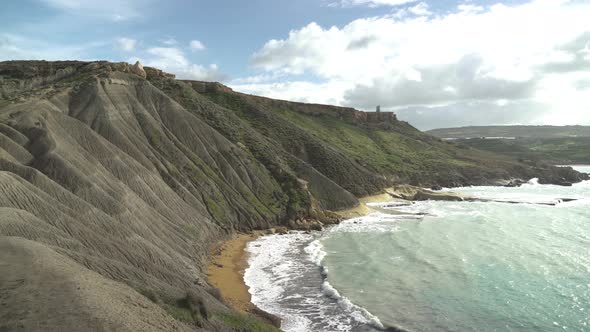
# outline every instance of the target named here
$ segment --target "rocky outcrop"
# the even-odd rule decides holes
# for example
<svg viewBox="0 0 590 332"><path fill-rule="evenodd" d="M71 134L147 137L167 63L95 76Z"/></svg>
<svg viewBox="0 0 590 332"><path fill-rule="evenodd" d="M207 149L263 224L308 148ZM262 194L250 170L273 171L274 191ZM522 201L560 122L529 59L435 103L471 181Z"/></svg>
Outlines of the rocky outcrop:
<svg viewBox="0 0 590 332"><path fill-rule="evenodd" d="M570 186L574 183L590 179L590 175L585 173L581 173L576 171L571 167L553 167L548 170L540 171L540 175L538 176L540 184L554 184L564 186ZM542 169L543 165L537 167L537 169Z"/></svg>
<svg viewBox="0 0 590 332"><path fill-rule="evenodd" d="M413 186L407 185L396 185L395 187L389 188L385 190L390 196L394 198L412 201L424 201L428 200L445 201L463 201L469 198L459 194L450 192L436 192L421 188Z"/></svg>
<svg viewBox="0 0 590 332"><path fill-rule="evenodd" d="M146 72L144 69L142 64L138 61L131 67L131 72L143 78L146 78L147 76Z"/></svg>
<svg viewBox="0 0 590 332"><path fill-rule="evenodd" d="M144 71L146 72L146 77L151 78L160 78L175 79L175 75L170 73L167 73L159 69L151 67L144 67Z"/></svg>
<svg viewBox="0 0 590 332"><path fill-rule="evenodd" d="M218 82L191 81L184 81L187 83L196 91L201 94L221 92L230 93L234 91L231 88L222 84Z"/></svg>

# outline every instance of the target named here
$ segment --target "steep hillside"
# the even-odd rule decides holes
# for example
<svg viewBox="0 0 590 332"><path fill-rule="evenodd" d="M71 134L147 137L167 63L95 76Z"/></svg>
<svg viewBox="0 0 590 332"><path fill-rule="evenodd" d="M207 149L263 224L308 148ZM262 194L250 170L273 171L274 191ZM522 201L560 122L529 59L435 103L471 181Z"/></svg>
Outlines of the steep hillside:
<svg viewBox="0 0 590 332"><path fill-rule="evenodd" d="M22 237L43 244L38 249L82 270L94 271L106 278L121 282L140 292L155 294L166 303L174 304L191 291L218 314L201 325L208 330L224 325L221 314L228 310L209 294L204 268L209 246L234 231L268 227L287 219L288 196L266 168L247 151L234 144L138 75L132 73L127 64L87 63L42 63L1 63L0 71L4 81L3 98L16 101L0 109L0 235ZM15 255L24 256L28 251L29 243L12 246ZM21 300L17 291L12 298L4 299L9 307ZM24 318L15 313L2 322L15 323ZM97 319L96 324L102 328L108 323ZM37 79L40 73L49 79Z"/></svg>
<svg viewBox="0 0 590 332"><path fill-rule="evenodd" d="M19 61L0 63L0 267L0 330L181 330L230 331L236 324L245 326L242 332L274 329L228 310L206 281L205 264L210 246L236 232L267 228L301 218L314 218L326 222L334 221L330 211L358 205L357 197L381 191L384 187L401 182L428 185L481 184L518 177L525 178L537 176L546 182L578 181L583 177L572 170L524 164L511 159L441 141L387 115L368 114L350 109L276 101L237 93L219 84L181 81L158 70L124 63Z"/></svg>
<svg viewBox="0 0 590 332"><path fill-rule="evenodd" d="M490 153L445 141L420 132L406 122L398 121L393 113L367 113L348 108L290 102L237 93L221 84L189 81L190 85L194 91L209 98L218 105L223 106L251 126L281 149L313 166L317 170L356 196L363 196L395 183L408 183L421 186L455 186L493 184L502 179L539 177L542 182L558 183L579 180L577 175L564 169L557 169L535 162L525 164L513 158ZM182 89L171 88L169 94L183 105L190 105L191 97L186 94L175 94ZM166 82L159 81L153 83L166 90ZM220 131L215 121L206 120L211 125Z"/></svg>

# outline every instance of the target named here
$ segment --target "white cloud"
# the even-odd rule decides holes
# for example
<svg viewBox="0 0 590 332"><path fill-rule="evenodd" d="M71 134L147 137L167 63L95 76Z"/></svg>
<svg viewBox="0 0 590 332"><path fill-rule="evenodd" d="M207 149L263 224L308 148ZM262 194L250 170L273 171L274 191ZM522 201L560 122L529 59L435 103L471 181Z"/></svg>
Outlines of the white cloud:
<svg viewBox="0 0 590 332"><path fill-rule="evenodd" d="M503 101L462 102L451 105L436 107L411 107L397 111L398 118L402 120L407 121L419 129L424 130L439 128L472 125L488 125L492 124L501 125L536 124L542 124L544 115L550 113L542 104L532 101L523 100L508 104Z"/></svg>
<svg viewBox="0 0 590 332"><path fill-rule="evenodd" d="M344 103L367 109L371 108L377 104L392 108L425 105L446 105L462 101L478 101L503 99L512 100L525 99L531 97L535 90L536 80L530 80L516 81L494 77L482 65L483 59L477 55L467 55L456 63L424 67L416 67L416 73L406 73L399 76L392 72L390 76L374 78L369 84L356 84L344 93Z"/></svg>
<svg viewBox="0 0 590 332"><path fill-rule="evenodd" d="M189 61L181 50L177 48L169 47L155 47L147 50L147 53L153 56L151 62L156 67L163 69L171 67L185 67L189 65Z"/></svg>
<svg viewBox="0 0 590 332"><path fill-rule="evenodd" d="M270 83L278 81L284 81L288 78L282 73L278 72L274 72L270 73L265 73L257 75L252 76L233 79L229 84L242 85L255 84Z"/></svg>
<svg viewBox="0 0 590 332"><path fill-rule="evenodd" d="M318 102L336 100L338 104L371 109L377 104L392 109L421 106L433 108L474 102L501 103L506 110L527 100L536 107L577 116L590 109L578 100L585 98L565 73L580 72L589 73L590 25L590 4L560 0L535 0L524 4L508 5L496 4L485 8L470 4L460 5L454 12L431 14L428 7L419 3L401 17L394 13L386 16L357 19L342 27L322 27L314 22L292 32L284 39L270 40L252 56L252 65L268 74L277 73L294 76L291 84L278 85L266 82L258 87L254 82L237 88L286 97L312 93L308 99ZM571 103L563 103L556 97L550 104L548 98L541 98L540 94L557 75L561 84L552 84L554 98L560 91L574 99ZM313 78L311 82L304 82L297 75ZM310 86L315 86L319 92L315 93ZM470 112L474 108L461 108Z"/></svg>
<svg viewBox="0 0 590 332"><path fill-rule="evenodd" d="M204 44L201 41L197 40L191 40L189 44L190 48L194 51L204 50L206 48Z"/></svg>
<svg viewBox="0 0 590 332"><path fill-rule="evenodd" d="M457 7L460 12L469 13L474 13L481 12L485 10L485 8L481 6L468 4L461 4Z"/></svg>
<svg viewBox="0 0 590 332"><path fill-rule="evenodd" d="M172 38L167 38L159 41L164 44L169 46L173 46L178 44L178 41L176 39Z"/></svg>
<svg viewBox="0 0 590 332"><path fill-rule="evenodd" d="M181 49L170 47L154 47L146 50L145 57L135 57L128 60L129 64L139 60L144 65L154 67L175 74L180 79L185 79L209 81L223 81L227 79L227 75L223 74L220 70L217 64L211 64L207 66L192 63L185 55Z"/></svg>
<svg viewBox="0 0 590 332"><path fill-rule="evenodd" d="M420 3L416 5L409 8L408 11L413 14L416 15L422 16L427 15L431 15L432 13L430 12L428 8L429 8L428 4L423 2L420 2Z"/></svg>
<svg viewBox="0 0 590 332"><path fill-rule="evenodd" d="M137 44L137 40L129 38L118 38L116 41L116 45L118 49L128 52L135 50Z"/></svg>
<svg viewBox="0 0 590 332"><path fill-rule="evenodd" d="M338 104L342 97L342 92L348 85L344 82L337 82L315 83L303 81L290 81L270 83L254 83L242 82L238 81L232 81L229 85L235 90L250 94L265 96L272 98L293 101L311 103Z"/></svg>
<svg viewBox="0 0 590 332"><path fill-rule="evenodd" d="M406 7L400 8L394 11L390 16L391 18L395 18L399 20L408 18L414 16L428 16L433 14L429 9L429 5L425 2L421 2L413 6Z"/></svg>

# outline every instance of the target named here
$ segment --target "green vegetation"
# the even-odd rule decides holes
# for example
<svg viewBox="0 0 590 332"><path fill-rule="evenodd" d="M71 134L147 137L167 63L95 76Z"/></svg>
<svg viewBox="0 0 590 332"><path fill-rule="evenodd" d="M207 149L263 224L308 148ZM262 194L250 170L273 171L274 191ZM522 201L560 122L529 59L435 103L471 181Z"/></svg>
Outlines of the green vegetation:
<svg viewBox="0 0 590 332"><path fill-rule="evenodd" d="M479 139L457 140L462 144L478 149L489 151L496 153L503 154L522 160L543 161L555 164L586 164L590 163L590 137L570 137L568 138L525 138L509 140L503 139Z"/></svg>
<svg viewBox="0 0 590 332"><path fill-rule="evenodd" d="M280 191L276 190L268 190L262 191L255 197L245 192L241 193L250 203L245 209L267 214L293 216L305 214L310 205L308 195L298 184L297 177L288 165L290 156L286 155L279 149L253 129L250 125L239 118L233 112L214 103L197 93L187 83L156 77L150 77L151 82L171 96L191 112L204 120L238 146L244 146L235 153L246 154L253 161L248 165L257 173L270 173L275 180L274 184L269 184L268 189L272 189L272 185L280 187Z"/></svg>
<svg viewBox="0 0 590 332"><path fill-rule="evenodd" d="M216 220L223 220L224 215L224 210L212 199L207 197L206 199L205 197L205 202L207 206L208 210L212 217Z"/></svg>
<svg viewBox="0 0 590 332"><path fill-rule="evenodd" d="M449 128L435 129L426 132L432 135L443 138L452 138L461 139L465 138L500 137L529 138L557 138L580 137L590 137L590 126L472 126L470 127Z"/></svg>
<svg viewBox="0 0 590 332"><path fill-rule="evenodd" d="M443 149L435 149L432 145L424 142L424 138L419 132L415 132L413 136L404 135L397 132L379 129L369 129L342 122L335 118L327 116L313 117L294 112L283 112L282 114L302 128L337 148L372 170L382 174L404 174L409 175L413 173L428 170L428 165L437 160L454 162L459 166L474 166L469 162L454 159L453 147L443 146ZM439 144L436 141L428 143Z"/></svg>
<svg viewBox="0 0 590 332"><path fill-rule="evenodd" d="M216 316L219 320L232 327L234 332L279 332L280 330L273 326L263 322L256 318L245 314L235 313L223 313Z"/></svg>
<svg viewBox="0 0 590 332"><path fill-rule="evenodd" d="M177 320L200 327L204 327L204 322L209 319L209 312L203 300L193 293L187 293L186 296L178 300L173 304L162 304L165 310Z"/></svg>
<svg viewBox="0 0 590 332"><path fill-rule="evenodd" d="M206 90L205 95L215 103L231 111L264 136L277 143L286 151L310 164L323 174L357 196L361 196L379 191L383 187L396 182L407 182L418 185L442 184L447 186L469 184L485 183L487 178L497 178L505 176L507 168L512 169L516 167L517 161L513 158L499 156L441 140L420 132L405 122L395 122L387 129L360 125L331 114L327 111L323 113L305 112L305 104L299 104L277 101L216 89Z"/></svg>
<svg viewBox="0 0 590 332"><path fill-rule="evenodd" d="M279 332L280 330L256 317L246 314L234 312L219 312L211 314L204 301L198 296L192 293L188 293L185 297L178 299L174 304L163 303L156 297L155 301L148 294L148 298L165 309L171 316L180 321L188 324L203 328L208 326L221 324L230 328L235 332Z"/></svg>
<svg viewBox="0 0 590 332"><path fill-rule="evenodd" d="M438 137L452 139L460 145L492 152L508 156L521 161L527 160L537 162L541 161L553 164L583 164L590 163L590 126L481 126L479 127L470 127L435 129L427 132Z"/></svg>
<svg viewBox="0 0 590 332"><path fill-rule="evenodd" d="M0 109L12 103L10 102L12 101L8 100L0 99Z"/></svg>

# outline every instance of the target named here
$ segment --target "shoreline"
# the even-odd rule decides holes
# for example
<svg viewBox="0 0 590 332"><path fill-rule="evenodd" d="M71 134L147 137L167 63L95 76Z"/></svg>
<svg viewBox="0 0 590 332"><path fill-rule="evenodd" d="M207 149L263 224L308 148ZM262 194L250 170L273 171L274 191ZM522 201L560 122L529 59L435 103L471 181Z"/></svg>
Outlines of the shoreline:
<svg viewBox="0 0 590 332"><path fill-rule="evenodd" d="M254 232L236 234L231 238L216 245L210 250L211 258L208 265L207 272L208 282L219 290L224 301L233 309L243 313L251 314L257 317L274 324L280 322L280 318L265 312L252 303L249 288L245 283L244 278L245 271L248 267L248 255L246 248L249 242L254 241L260 237L270 233L267 231L252 231ZM356 207L336 212L345 219L350 219L364 216L377 211L366 204L371 203L390 201L395 199L386 192L380 194L359 198L359 205Z"/></svg>
<svg viewBox="0 0 590 332"><path fill-rule="evenodd" d="M247 261L248 257L246 250L247 243L253 241L266 233L262 231L255 231L250 233L235 234L231 239L221 242L211 250L211 258L207 270L208 282L213 286L218 288L225 302L234 309L241 312L252 313L256 310L254 304L251 303L251 297L247 286L244 281L244 272L248 265Z"/></svg>

